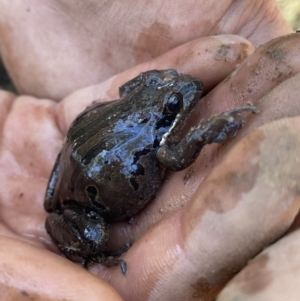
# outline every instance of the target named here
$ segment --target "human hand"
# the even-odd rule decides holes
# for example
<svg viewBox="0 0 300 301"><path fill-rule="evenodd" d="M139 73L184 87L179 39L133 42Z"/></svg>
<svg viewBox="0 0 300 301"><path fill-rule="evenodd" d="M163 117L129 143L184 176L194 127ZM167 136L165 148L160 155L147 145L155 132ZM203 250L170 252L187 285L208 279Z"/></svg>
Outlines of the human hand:
<svg viewBox="0 0 300 301"><path fill-rule="evenodd" d="M59 100L78 89L101 82L112 76L139 64L153 59L182 44L208 36L222 34L236 34L244 37L257 46L271 39L292 31L282 17L275 0L262 1L254 0L232 1L197 1L187 0L183 3L179 1L175 2L170 0L146 2L142 0L130 1L101 1L97 0L73 1L40 0L38 6L35 1L0 0L0 50L1 56L14 82L20 93L34 96ZM177 68L185 65L191 53L187 52L173 64Z"/></svg>
<svg viewBox="0 0 300 301"><path fill-rule="evenodd" d="M294 34L270 42L259 48L249 57L228 77L213 90L210 89L224 78L254 50L246 40L231 36L206 37L196 42L188 43L156 59L150 64L140 65L101 84L74 92L58 105L48 100L37 100L31 97L14 98L11 94L1 91L1 146L0 161L1 241L0 260L2 268L1 284L10 294L7 300L14 300L17 294L57 299L62 298L106 300L119 298L113 290L94 276L69 261L46 250L55 250L44 230L45 213L42 205L47 180L67 129L74 117L92 101L116 98L117 87L146 68L167 68L188 49L195 55L189 57L180 71L194 74L202 79L208 93L202 100L196 110L202 114L195 117L195 122L234 107L251 102L262 110L258 116L247 116L247 126L240 130L235 138L225 145L213 145L205 148L192 168L172 175L164 184L158 196L140 213L134 217L134 222L131 226L124 222L114 224L111 229L109 248L115 249L129 241L135 243L124 257L128 265L128 274L123 277L119 267L107 268L97 264L90 269L92 273L108 281L127 300L157 299L162 300L177 300L197 298L213 300L220 289L260 251L281 236L290 226L299 210L297 202L298 178L298 163L295 159L298 152L297 118L285 118L299 115L298 96L299 65L298 54L300 35ZM254 131L259 126L266 125Z"/></svg>

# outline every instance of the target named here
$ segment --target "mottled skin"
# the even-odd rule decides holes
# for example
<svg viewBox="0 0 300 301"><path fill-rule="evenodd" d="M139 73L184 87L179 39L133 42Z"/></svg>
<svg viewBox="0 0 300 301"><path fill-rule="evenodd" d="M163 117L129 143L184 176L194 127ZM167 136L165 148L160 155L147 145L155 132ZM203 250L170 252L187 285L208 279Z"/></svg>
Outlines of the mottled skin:
<svg viewBox="0 0 300 301"><path fill-rule="evenodd" d="M46 220L46 229L53 240L66 257L74 261L79 261L85 264L89 261L96 261L109 266L121 263L122 272L126 273L125 262L109 255L120 255L127 247L114 254L105 252L108 235L107 223L126 219L139 211L156 195L164 178L166 169L177 171L185 168L194 162L204 145L223 142L243 125L244 121L236 119L234 116L244 111L257 112L256 108L250 105L229 111L200 123L197 127L193 128L181 139L179 133L202 93L203 86L200 80L184 74L180 75L173 69L160 71L153 70L143 73L120 87L120 100L96 104L88 108L76 118L68 132L66 141L54 167L48 186L44 205L46 210L50 213Z"/></svg>

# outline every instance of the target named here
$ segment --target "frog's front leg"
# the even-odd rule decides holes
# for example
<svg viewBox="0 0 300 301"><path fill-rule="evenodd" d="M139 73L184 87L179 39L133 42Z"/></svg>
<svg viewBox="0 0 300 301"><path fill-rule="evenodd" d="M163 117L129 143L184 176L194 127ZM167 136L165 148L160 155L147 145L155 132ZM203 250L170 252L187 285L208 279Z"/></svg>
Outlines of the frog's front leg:
<svg viewBox="0 0 300 301"><path fill-rule="evenodd" d="M58 154L58 155L54 166L50 177L49 179L44 202L44 207L47 212L52 212L53 210L53 197L57 180L60 166L60 161L61 153Z"/></svg>
<svg viewBox="0 0 300 301"><path fill-rule="evenodd" d="M197 127L191 129L183 139L176 145L172 144L168 144L168 141L157 150L157 159L166 167L171 170L178 171L186 168L194 162L198 156L202 148L207 144L224 142L231 136L235 134L238 129L244 125L245 121L236 118L237 115L245 111L250 111L253 113L259 113L258 109L253 106L249 105L234 109L213 117L206 121L201 122Z"/></svg>

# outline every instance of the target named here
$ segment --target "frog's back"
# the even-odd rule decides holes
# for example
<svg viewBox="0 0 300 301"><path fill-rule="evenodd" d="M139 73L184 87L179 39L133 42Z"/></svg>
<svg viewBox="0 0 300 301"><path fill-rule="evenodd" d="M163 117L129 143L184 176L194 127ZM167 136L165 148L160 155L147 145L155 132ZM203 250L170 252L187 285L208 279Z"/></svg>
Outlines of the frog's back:
<svg viewBox="0 0 300 301"><path fill-rule="evenodd" d="M155 149L153 148L156 117L151 111L151 107L139 111L135 106L134 102L124 100L103 104L97 104L85 110L74 122L68 133L66 143L63 149L61 162L64 162L58 181L58 187L65 185L62 189L58 188L60 201L73 198L77 202L90 207L99 207L106 212L108 217L114 220L123 219L134 214L142 208L156 193L162 180L164 171L155 158ZM143 123L144 116L147 116ZM151 181L145 180L151 178Z"/></svg>

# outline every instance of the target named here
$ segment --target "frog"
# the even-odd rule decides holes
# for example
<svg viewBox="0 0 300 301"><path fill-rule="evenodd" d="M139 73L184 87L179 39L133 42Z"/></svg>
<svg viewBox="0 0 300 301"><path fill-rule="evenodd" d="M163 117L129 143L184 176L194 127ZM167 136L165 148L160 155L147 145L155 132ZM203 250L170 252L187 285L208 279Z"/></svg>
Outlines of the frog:
<svg viewBox="0 0 300 301"><path fill-rule="evenodd" d="M109 234L109 227L112 223L130 218L144 208L157 194L166 176L167 171L180 171L194 163L204 146L213 143L223 143L233 136L246 122L240 117L243 112L257 113L258 109L251 104L235 108L202 121L186 133L182 134L186 122L201 98L203 91L203 84L201 80L188 74L181 74L172 68L164 70L152 70L144 72L122 85L119 89L120 100L96 103L85 109L74 121L68 130L64 144L54 165L47 187L44 203L44 208L48 213L45 224L47 232L64 256L74 262L81 262L85 267L90 263L99 263L109 266L120 265L123 274L127 274L127 264L119 257L130 248L126 243L120 250L112 252L106 251Z"/></svg>

